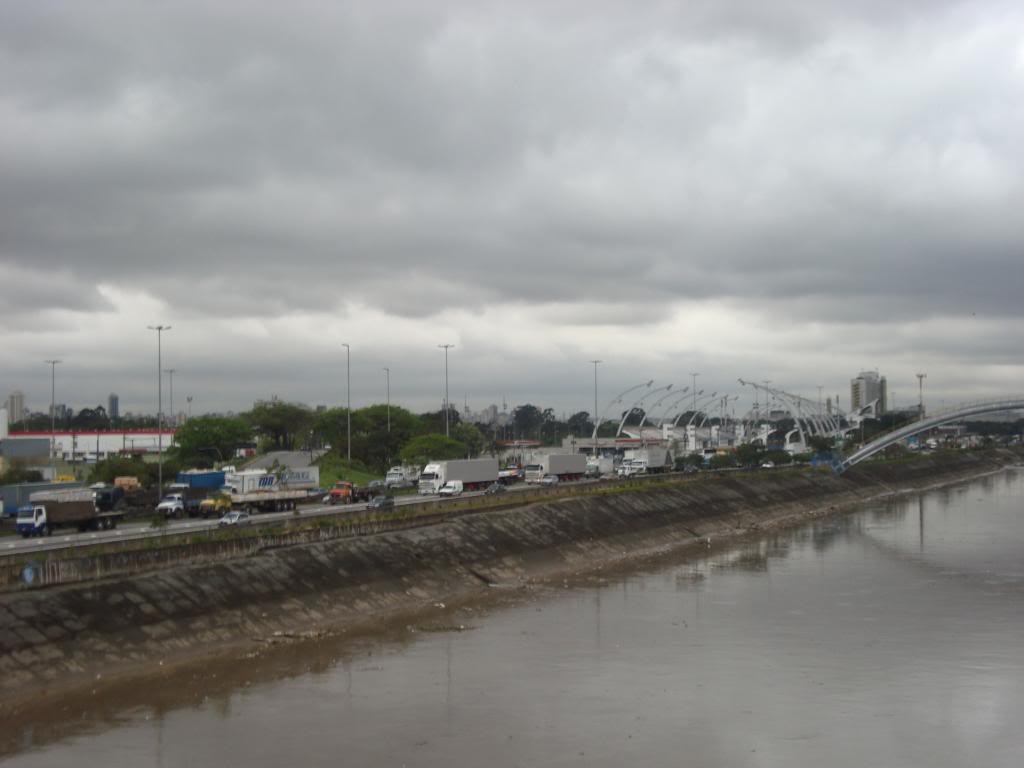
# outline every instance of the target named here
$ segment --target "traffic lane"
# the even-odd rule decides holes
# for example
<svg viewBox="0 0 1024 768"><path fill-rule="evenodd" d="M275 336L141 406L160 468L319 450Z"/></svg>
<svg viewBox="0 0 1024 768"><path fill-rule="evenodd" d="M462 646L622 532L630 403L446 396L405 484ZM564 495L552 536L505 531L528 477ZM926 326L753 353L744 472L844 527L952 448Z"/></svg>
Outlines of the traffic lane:
<svg viewBox="0 0 1024 768"><path fill-rule="evenodd" d="M40 552L79 546L130 540L142 540L167 535L210 530L218 527L218 519L189 519L178 521L170 521L164 528L155 528L145 523L128 523L110 531L71 533L58 532L49 537L33 537L0 543L0 555L12 555L27 552ZM368 504L362 502L349 505L319 505L299 506L298 517L337 515L365 511ZM410 494L395 497L396 507L422 503L439 503L443 498L437 495L422 495ZM253 525L295 518L294 511L255 514L249 521ZM521 492L543 487L531 484L518 483L506 487L510 493ZM470 498L485 495L485 491L466 491L459 498ZM579 485L601 481L583 480L561 485Z"/></svg>

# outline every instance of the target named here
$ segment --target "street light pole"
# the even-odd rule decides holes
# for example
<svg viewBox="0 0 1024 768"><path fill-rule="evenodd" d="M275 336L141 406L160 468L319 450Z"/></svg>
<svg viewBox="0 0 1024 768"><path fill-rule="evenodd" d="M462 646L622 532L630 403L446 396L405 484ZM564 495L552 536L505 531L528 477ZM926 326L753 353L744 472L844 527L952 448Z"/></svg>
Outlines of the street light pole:
<svg viewBox="0 0 1024 768"><path fill-rule="evenodd" d="M342 344L346 349L346 395L347 439L347 458L349 465L349 469L351 469L351 411L350 388L350 346L347 342Z"/></svg>
<svg viewBox="0 0 1024 768"><path fill-rule="evenodd" d="M390 369L384 366L383 370L386 375L386 392L387 414L387 431L389 435L391 430L390 417Z"/></svg>
<svg viewBox="0 0 1024 768"><path fill-rule="evenodd" d="M188 415L187 417L190 421L192 417L192 407L191 407L193 400L193 395L188 395L186 399L188 404Z"/></svg>
<svg viewBox="0 0 1024 768"><path fill-rule="evenodd" d="M169 409L171 412L170 424L176 426L176 418L173 406L173 376L177 369L170 368L172 369L165 369L165 371L169 376ZM173 436L172 438L172 445L173 443Z"/></svg>
<svg viewBox="0 0 1024 768"><path fill-rule="evenodd" d="M597 368L600 363L604 361L596 359L588 361L594 365L594 408L593 417L595 421L598 417L597 408L598 410L598 397L597 374ZM596 459L598 451L598 446L596 434L595 435L592 454Z"/></svg>
<svg viewBox="0 0 1024 768"><path fill-rule="evenodd" d="M158 376L158 411L157 415L158 447L158 500L162 493L162 427L163 423L162 402L162 332L171 330L171 326L158 325L156 326L148 326L149 329L157 332L158 336L158 364L157 368Z"/></svg>
<svg viewBox="0 0 1024 768"><path fill-rule="evenodd" d="M919 383L919 419L924 419L923 393L923 381L927 374L925 373L916 373Z"/></svg>
<svg viewBox="0 0 1024 768"><path fill-rule="evenodd" d="M437 347L445 349L445 394L444 401L446 438L450 436L449 427L449 406L448 383L448 350L455 346L452 344L442 344Z"/></svg>
<svg viewBox="0 0 1024 768"><path fill-rule="evenodd" d="M56 482L55 443L55 366L63 361L57 359L43 361L51 366L51 444L50 448L51 464L51 482ZM19 420L22 414L18 414Z"/></svg>
<svg viewBox="0 0 1024 768"><path fill-rule="evenodd" d="M697 396L696 379L701 373L695 372L691 372L691 376L693 380L692 384L693 396L693 402L692 409L695 414L696 411L696 400Z"/></svg>

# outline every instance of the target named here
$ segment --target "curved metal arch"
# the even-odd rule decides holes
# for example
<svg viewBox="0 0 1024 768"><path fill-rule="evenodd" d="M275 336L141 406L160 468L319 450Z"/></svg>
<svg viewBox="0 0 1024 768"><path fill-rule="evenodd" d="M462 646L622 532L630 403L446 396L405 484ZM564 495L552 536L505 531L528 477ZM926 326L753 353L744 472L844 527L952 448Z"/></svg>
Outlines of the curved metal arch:
<svg viewBox="0 0 1024 768"><path fill-rule="evenodd" d="M622 398L631 392L644 386L649 387L653 384L653 379L631 387L620 394L608 403L601 415L597 420L595 424L592 436L592 441L596 443L598 430L601 424L606 420L605 416L612 405L622 402Z"/></svg>
<svg viewBox="0 0 1024 768"><path fill-rule="evenodd" d="M697 415L702 413L702 409L709 403L713 401L717 396L717 390L709 396L698 401L694 408L695 410L687 424L687 429L691 426L693 426L693 422Z"/></svg>
<svg viewBox="0 0 1024 768"><path fill-rule="evenodd" d="M680 396L680 400L688 391L689 387L685 387L681 390L678 390L674 392L668 392L651 405L651 412L665 400L672 396ZM648 412L645 410L644 416L639 426L642 428L647 420ZM652 426L656 426L652 418L651 422ZM671 390L671 384L667 389Z"/></svg>
<svg viewBox="0 0 1024 768"><path fill-rule="evenodd" d="M677 416L672 425L673 429L678 426L679 421L688 411L684 411ZM696 397L702 396L705 390L700 390L696 392ZM690 396L693 397L693 395Z"/></svg>
<svg viewBox="0 0 1024 768"><path fill-rule="evenodd" d="M662 390L670 390L673 384L669 384L646 392L626 410L620 422L618 429L616 433L616 437L620 436L627 420L629 416L647 397ZM646 418L646 410L644 416L640 424L640 428L642 431L643 422Z"/></svg>
<svg viewBox="0 0 1024 768"><path fill-rule="evenodd" d="M721 398L719 398L719 402L726 407L729 399L738 399L738 395L725 395ZM697 426L698 429L704 426L708 419L712 414L705 412L701 421Z"/></svg>
<svg viewBox="0 0 1024 768"><path fill-rule="evenodd" d="M1002 411L1024 409L1024 397L1011 397L962 405L917 421L893 431L865 445L858 450L834 464L834 469L840 474L854 465L868 458L895 443L919 433L947 423L958 421L971 416Z"/></svg>

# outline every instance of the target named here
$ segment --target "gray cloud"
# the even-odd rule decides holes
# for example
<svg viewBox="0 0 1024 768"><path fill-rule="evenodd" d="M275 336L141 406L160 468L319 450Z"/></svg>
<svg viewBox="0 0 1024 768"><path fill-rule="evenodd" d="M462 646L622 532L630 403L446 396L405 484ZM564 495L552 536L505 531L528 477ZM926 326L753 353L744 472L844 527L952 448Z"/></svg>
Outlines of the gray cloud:
<svg viewBox="0 0 1024 768"><path fill-rule="evenodd" d="M438 324L455 308L500 327L493 311L526 312L540 328L620 328L636 335L638 359L698 353L644 328L708 301L764 313L764 324L824 323L837 329L910 323L930 318L1020 318L1024 147L1022 12L1005 2L731 2L706 1L644 6L622 3L298 3L290 6L217 3L4 4L0 29L0 268L9 296L0 311L7 327L42 333L111 310L95 286L163 299L180 322L222 324L316 312L353 325L367 306L381 313L399 347L412 322ZM1016 347L940 337L919 342L921 352L1013 361ZM570 359L572 335L544 342ZM877 331L848 331L874 335L874 357L890 354ZM22 371L12 355L5 368Z"/></svg>

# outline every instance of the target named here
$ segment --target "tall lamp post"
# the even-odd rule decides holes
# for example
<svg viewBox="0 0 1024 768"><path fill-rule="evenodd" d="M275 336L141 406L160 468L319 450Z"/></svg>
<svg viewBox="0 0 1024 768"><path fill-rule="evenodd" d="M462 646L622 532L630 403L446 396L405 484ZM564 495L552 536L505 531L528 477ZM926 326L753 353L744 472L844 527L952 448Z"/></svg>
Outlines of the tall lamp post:
<svg viewBox="0 0 1024 768"><path fill-rule="evenodd" d="M923 391L923 381L927 375L926 373L916 373L919 383L919 419L924 419Z"/></svg>
<svg viewBox="0 0 1024 768"><path fill-rule="evenodd" d="M173 367L169 369L165 369L165 373L169 374L169 409L171 412L171 417L169 420L169 424L176 426L176 418L173 406L173 376L176 371ZM172 446L174 441L172 436Z"/></svg>
<svg viewBox="0 0 1024 768"><path fill-rule="evenodd" d="M342 344L346 349L346 406L347 428L347 458L349 465L349 469L351 469L351 412L350 389L350 346L347 342Z"/></svg>
<svg viewBox="0 0 1024 768"><path fill-rule="evenodd" d="M448 350L454 346L454 344L442 344L437 347L445 349L445 392L444 401L446 438L450 436L449 431L449 407L448 384Z"/></svg>
<svg viewBox="0 0 1024 768"><path fill-rule="evenodd" d="M186 398L188 406L188 412L187 419L191 421L192 415L192 408L193 396L189 394Z"/></svg>
<svg viewBox="0 0 1024 768"><path fill-rule="evenodd" d="M700 373L696 372L691 372L692 381L693 399L693 403L692 410L696 413L696 401L697 395L696 380Z"/></svg>
<svg viewBox="0 0 1024 768"><path fill-rule="evenodd" d="M155 326L148 326L149 329L157 332L158 336L158 363L157 367L158 379L158 411L157 415L158 447L158 499L162 493L162 427L163 423L162 402L162 332L171 330L171 326L167 325L159 325Z"/></svg>
<svg viewBox="0 0 1024 768"><path fill-rule="evenodd" d="M63 361L57 359L43 361L47 364L51 364L51 444L50 449L52 482L56 481L55 437L55 366ZM22 417L19 413L18 418Z"/></svg>
<svg viewBox="0 0 1024 768"><path fill-rule="evenodd" d="M593 416L595 420L598 418L598 397L597 374L597 368L600 363L604 361L596 359L588 361L594 365L594 407ZM595 432L592 454L596 459L598 448L596 433Z"/></svg>
<svg viewBox="0 0 1024 768"><path fill-rule="evenodd" d="M390 370L387 366L382 369L386 375L386 395L387 417L387 431L390 435L390 426L391 428L390 419Z"/></svg>

